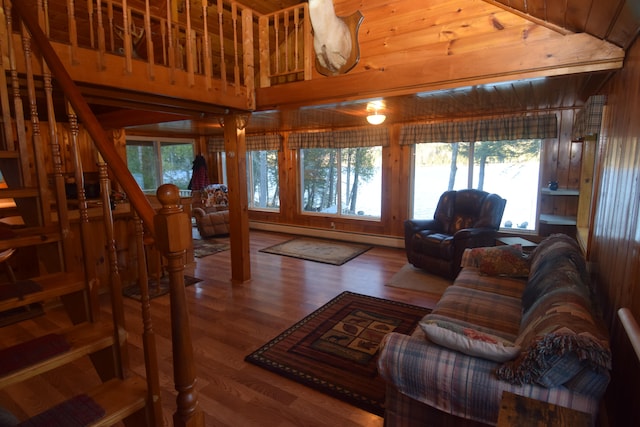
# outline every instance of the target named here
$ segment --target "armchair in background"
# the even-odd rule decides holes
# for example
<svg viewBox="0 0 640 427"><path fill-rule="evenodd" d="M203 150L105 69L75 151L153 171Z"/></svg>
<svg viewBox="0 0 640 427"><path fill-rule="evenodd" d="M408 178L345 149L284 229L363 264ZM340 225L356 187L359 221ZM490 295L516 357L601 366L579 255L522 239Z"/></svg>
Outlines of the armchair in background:
<svg viewBox="0 0 640 427"><path fill-rule="evenodd" d="M506 203L499 195L473 189L456 191L447 191L441 195L432 220L422 220L414 219L405 221L404 225L405 235L405 247L408 261L417 268L452 279L456 277L460 270L460 265L463 252L467 248L486 246L494 246L496 233L499 229Z"/></svg>

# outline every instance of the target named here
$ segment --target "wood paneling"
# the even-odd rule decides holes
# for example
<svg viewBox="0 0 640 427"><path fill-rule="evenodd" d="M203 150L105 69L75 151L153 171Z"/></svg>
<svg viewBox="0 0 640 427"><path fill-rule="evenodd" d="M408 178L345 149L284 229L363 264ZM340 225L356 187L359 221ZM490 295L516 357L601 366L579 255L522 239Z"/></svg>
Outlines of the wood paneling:
<svg viewBox="0 0 640 427"><path fill-rule="evenodd" d="M640 319L640 193L638 186L640 179L640 123L637 119L640 114L640 105L638 101L640 94L640 43L636 42L628 52L625 69L616 75L606 87L607 101L607 113L599 143L602 151L602 174L599 178L598 196L591 249L591 262L594 268L594 280L600 294L606 322L610 331L614 360L613 376L607 399L609 414L615 418L611 425L633 425L640 417L640 408L636 399L640 392L640 371L638 362L615 312L621 307L628 307L636 319Z"/></svg>

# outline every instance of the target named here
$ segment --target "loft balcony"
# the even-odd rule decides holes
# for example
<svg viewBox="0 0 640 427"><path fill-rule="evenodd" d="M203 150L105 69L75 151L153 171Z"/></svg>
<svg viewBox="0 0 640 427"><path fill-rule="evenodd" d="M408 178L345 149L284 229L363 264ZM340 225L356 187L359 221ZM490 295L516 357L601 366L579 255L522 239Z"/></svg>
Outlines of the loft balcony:
<svg viewBox="0 0 640 427"><path fill-rule="evenodd" d="M226 113L230 110L252 111L256 108L255 95L256 83L263 86L306 79L311 77L311 26L307 17L308 7L306 2L266 16L233 1L202 2L202 7L196 10L188 1L180 8L173 8L158 17L158 8L141 10L127 5L127 1L107 1L77 2L74 8L67 8L67 1L34 1L40 25L69 74L89 102L95 105L126 107L143 110L145 105L153 105L153 111L168 114L207 117ZM21 30L13 23L13 53L5 49L3 62L7 70L13 59L19 74L25 73L20 64L25 63ZM45 71L41 63L34 62L34 75L42 75Z"/></svg>

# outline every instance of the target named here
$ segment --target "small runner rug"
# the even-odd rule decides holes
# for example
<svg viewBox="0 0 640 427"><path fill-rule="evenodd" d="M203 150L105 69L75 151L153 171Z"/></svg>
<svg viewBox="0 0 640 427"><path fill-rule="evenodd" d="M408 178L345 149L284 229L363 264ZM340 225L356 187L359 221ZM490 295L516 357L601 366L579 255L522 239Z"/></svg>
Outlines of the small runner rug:
<svg viewBox="0 0 640 427"><path fill-rule="evenodd" d="M211 239L207 240L195 239L193 240L194 252L194 257L199 258L205 257L211 255L221 252L226 251L230 249L230 245L228 241Z"/></svg>
<svg viewBox="0 0 640 427"><path fill-rule="evenodd" d="M440 295L453 283L453 281L436 275L431 274L408 263L407 263L396 273L391 278L385 285L387 286L415 290Z"/></svg>
<svg viewBox="0 0 640 427"><path fill-rule="evenodd" d="M335 265L341 265L363 253L370 249L373 246L346 242L303 237L297 238L259 250L261 252L275 254Z"/></svg>
<svg viewBox="0 0 640 427"><path fill-rule="evenodd" d="M380 416L384 415L385 383L377 374L377 365L378 346L384 335L393 331L410 335L420 319L431 311L426 308L350 292L344 292L303 319L245 358L249 362L306 385Z"/></svg>

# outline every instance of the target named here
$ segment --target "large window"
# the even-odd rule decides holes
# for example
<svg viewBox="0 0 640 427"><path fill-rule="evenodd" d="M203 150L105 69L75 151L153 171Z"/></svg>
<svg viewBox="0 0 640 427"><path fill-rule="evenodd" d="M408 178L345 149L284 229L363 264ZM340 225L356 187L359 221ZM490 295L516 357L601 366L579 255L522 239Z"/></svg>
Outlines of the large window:
<svg viewBox="0 0 640 427"><path fill-rule="evenodd" d="M328 148L301 149L301 168L302 212L321 212L327 214L373 218L379 218L381 214L381 158L382 148L378 146L368 147L344 148L340 149Z"/></svg>
<svg viewBox="0 0 640 427"><path fill-rule="evenodd" d="M248 200L249 208L257 209L278 210L280 205L279 194L278 155L278 150L273 150L269 151L247 151L247 180Z"/></svg>
<svg viewBox="0 0 640 427"><path fill-rule="evenodd" d="M185 139L175 139L165 138L161 139L141 138L127 139L126 150L128 168L143 191L154 193L159 186L165 183L172 183L182 190L187 190L188 185L191 178L194 155L193 140Z"/></svg>
<svg viewBox="0 0 640 427"><path fill-rule="evenodd" d="M432 219L439 198L444 191L474 188L498 194L507 200L501 226L505 228L517 228L523 230L534 230L536 222L535 218L537 209L540 156L540 140L530 140L464 143L423 143L414 145L413 218Z"/></svg>

